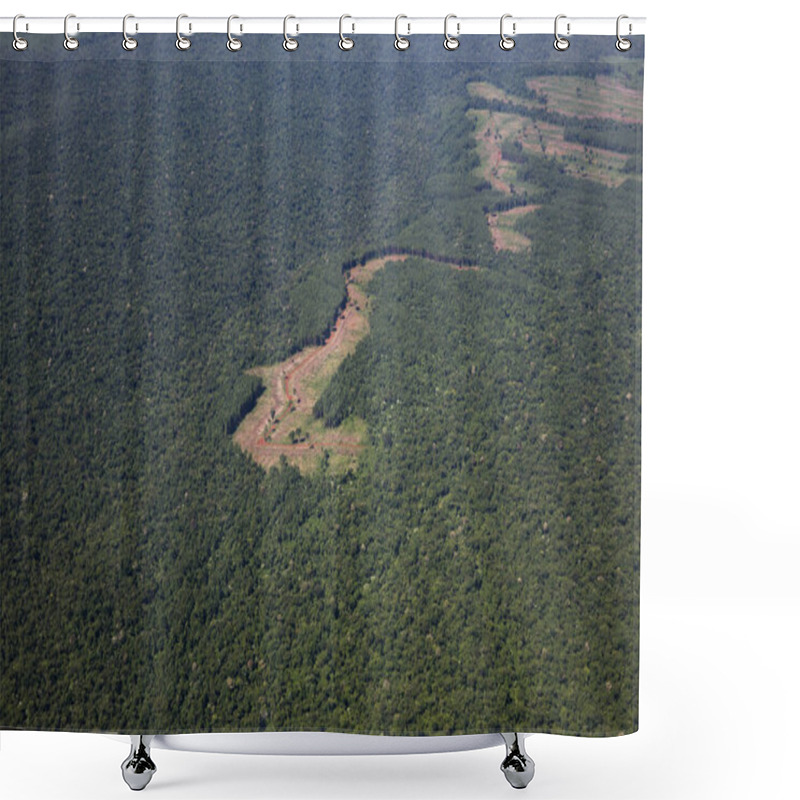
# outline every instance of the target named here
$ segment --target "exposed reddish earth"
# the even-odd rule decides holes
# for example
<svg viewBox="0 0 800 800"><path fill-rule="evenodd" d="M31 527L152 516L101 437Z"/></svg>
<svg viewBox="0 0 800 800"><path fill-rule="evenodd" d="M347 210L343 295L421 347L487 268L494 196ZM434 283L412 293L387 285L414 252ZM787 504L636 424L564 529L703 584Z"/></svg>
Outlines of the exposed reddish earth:
<svg viewBox="0 0 800 800"><path fill-rule="evenodd" d="M313 407L343 360L369 331L370 301L364 289L375 273L389 262L406 260L407 255L389 255L368 261L351 269L346 281L347 300L327 340L321 345L307 347L277 365L254 368L249 372L262 378L265 389L252 412L246 416L233 436L234 441L264 469L278 464L282 455L303 471L313 470L326 450L334 467L346 468L354 464L365 445L366 426L361 420L351 420L336 428L326 428L321 420L314 419ZM480 268L449 264L451 268L459 270L476 270Z"/></svg>
<svg viewBox="0 0 800 800"><path fill-rule="evenodd" d="M487 220L492 237L495 250L507 250L518 252L530 246L531 240L512 228L513 218L538 210L542 206L537 204L527 204L506 210L487 214Z"/></svg>

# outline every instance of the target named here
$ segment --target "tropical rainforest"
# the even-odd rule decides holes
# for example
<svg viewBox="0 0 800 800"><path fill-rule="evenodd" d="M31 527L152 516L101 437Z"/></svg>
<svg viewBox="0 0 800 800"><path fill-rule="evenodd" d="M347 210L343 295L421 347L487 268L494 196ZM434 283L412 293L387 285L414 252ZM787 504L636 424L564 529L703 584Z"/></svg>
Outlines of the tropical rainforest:
<svg viewBox="0 0 800 800"><path fill-rule="evenodd" d="M125 57L114 37L114 58L18 58L9 46L0 64L0 708L0 727L145 732L321 730L382 734L433 734L520 730L592 735L628 733L638 726L638 645L641 356L641 56L617 54L608 39L580 38L581 56L504 54L493 39L468 59L422 43L374 61L305 40L295 59L266 37L276 56L241 60L223 50L218 59ZM393 253L365 284L360 337L319 385L307 423L333 433L350 424L360 437L357 455L344 462L320 445L312 462L295 460L292 447L310 447L299 424L276 463L263 467L233 441L237 430L270 394L254 367L279 364L329 341L349 306L348 283L359 266ZM323 46L337 52L322 61L302 53ZM101 37L80 49L113 47Z"/></svg>

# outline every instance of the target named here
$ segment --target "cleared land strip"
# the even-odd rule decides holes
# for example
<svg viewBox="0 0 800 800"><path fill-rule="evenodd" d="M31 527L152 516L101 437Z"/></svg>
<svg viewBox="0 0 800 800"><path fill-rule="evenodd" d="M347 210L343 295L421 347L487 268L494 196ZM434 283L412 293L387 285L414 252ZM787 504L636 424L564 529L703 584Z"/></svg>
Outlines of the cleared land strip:
<svg viewBox="0 0 800 800"><path fill-rule="evenodd" d="M532 213L541 208L541 204L526 204L502 211L491 212L487 214L487 218L495 250L510 250L514 252L518 252L530 246L532 240L512 228L515 218L528 213Z"/></svg>
<svg viewBox="0 0 800 800"><path fill-rule="evenodd" d="M537 187L521 166L530 155L555 158L566 173L616 187L629 179L636 170L629 168L637 125L642 126L642 89L630 86L625 76L605 76L589 77L552 75L531 79L526 84L535 94L531 97L519 97L487 82L472 82L467 87L472 100L468 115L474 122L480 174L494 189L505 194L535 195ZM528 245L526 238L514 230L512 220L493 219L486 215L497 250L524 250ZM605 147L616 140L615 150ZM580 120L591 122L589 126L581 126Z"/></svg>
<svg viewBox="0 0 800 800"><path fill-rule="evenodd" d="M309 346L279 364L254 368L248 372L261 378L265 388L254 409L244 418L232 437L236 444L266 470L279 463L281 455L304 472L313 471L326 451L329 456L331 469L344 470L354 465L366 442L366 425L362 420L350 418L337 428L327 428L322 420L314 418L313 407L343 360L369 331L370 301L364 289L376 272L390 262L406 260L407 254L390 254L374 258L349 268L346 280L347 300L327 340L321 345ZM479 270L474 266L466 266L434 258L439 263L444 263L456 270Z"/></svg>

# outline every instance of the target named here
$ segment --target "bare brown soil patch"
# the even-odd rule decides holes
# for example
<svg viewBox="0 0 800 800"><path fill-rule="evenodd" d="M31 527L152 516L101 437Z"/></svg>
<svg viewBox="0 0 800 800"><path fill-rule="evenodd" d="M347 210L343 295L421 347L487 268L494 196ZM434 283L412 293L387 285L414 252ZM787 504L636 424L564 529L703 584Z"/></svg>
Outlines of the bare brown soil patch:
<svg viewBox="0 0 800 800"><path fill-rule="evenodd" d="M505 102L530 109L541 107L541 104L529 99L521 98L510 94L504 90L487 82L472 82L467 86L469 94L491 101L496 100L501 102Z"/></svg>
<svg viewBox="0 0 800 800"><path fill-rule="evenodd" d="M527 204L503 211L487 213L487 220L492 237L495 251L507 250L518 252L525 249L531 245L531 240L527 237L513 228L513 222L516 217L537 211L542 206L534 204Z"/></svg>
<svg viewBox="0 0 800 800"><path fill-rule="evenodd" d="M472 109L469 113L476 122L475 136L480 163L480 174L495 189L509 195L516 191L533 191L537 188L521 180L518 173L518 165L502 158L502 148L503 141L519 142L524 150L532 154L558 158L568 172L574 175L597 181L612 187L620 185L628 176L623 170L628 157L622 153L596 148L587 148L582 143L565 141L563 127L550 123L535 121L518 114Z"/></svg>
<svg viewBox="0 0 800 800"><path fill-rule="evenodd" d="M505 219L523 215L534 212L541 208L541 204L528 204L524 205L518 206L496 213L500 219Z"/></svg>
<svg viewBox="0 0 800 800"><path fill-rule="evenodd" d="M642 122L642 95L639 90L626 86L621 78L612 76L599 76L595 79L573 76L558 76L552 75L532 79L527 82L528 87L547 98L546 106L549 110L576 117L597 117L611 119L623 122Z"/></svg>
<svg viewBox="0 0 800 800"><path fill-rule="evenodd" d="M504 114L494 114L488 111L474 110L471 113L477 124L475 132L477 148L480 161L481 175L493 188L507 194L511 194L511 188L507 179L509 172L513 172L507 162L503 160L501 151L503 136L507 131L501 130L503 122L508 122L502 118L515 116Z"/></svg>
<svg viewBox="0 0 800 800"><path fill-rule="evenodd" d="M305 473L315 469L325 453L329 453L331 468L343 471L354 466L366 443L366 424L361 420L351 418L336 428L326 428L323 421L314 418L313 407L346 356L354 351L357 344L369 331L370 300L364 289L376 272L390 262L406 260L407 255L389 255L371 260L350 270L346 280L347 301L326 341L323 345L307 347L279 364L251 369L249 373L261 377L265 388L254 409L246 416L232 437L236 444L266 470L279 464L282 456ZM480 268L449 264L452 269L471 270Z"/></svg>
<svg viewBox="0 0 800 800"><path fill-rule="evenodd" d="M619 185L628 177L623 171L628 158L625 154L599 148L589 148L578 142L565 141L562 127L547 123L538 123L537 130L540 135L541 147L546 155L558 157L564 165L565 169L572 174L593 179L612 187Z"/></svg>
<svg viewBox="0 0 800 800"><path fill-rule="evenodd" d="M624 171L628 156L614 151L587 147L580 143L565 141L563 126L531 119L525 115L525 109L542 108L579 118L597 117L626 122L642 122L642 91L626 85L623 76L599 76L595 79L573 76L545 76L528 80L527 85L539 94L539 98L531 99L514 96L487 82L472 82L467 89L474 96L508 103L513 107L508 111L500 112L483 109L471 109L469 114L476 123L475 135L481 175L493 188L506 194L534 189L519 178L518 166L502 157L502 142L519 142L526 152L557 158L569 173L615 187L631 176ZM518 249L525 244L516 232L504 233L500 224L491 230L496 249ZM517 106L522 113L514 113L513 106Z"/></svg>

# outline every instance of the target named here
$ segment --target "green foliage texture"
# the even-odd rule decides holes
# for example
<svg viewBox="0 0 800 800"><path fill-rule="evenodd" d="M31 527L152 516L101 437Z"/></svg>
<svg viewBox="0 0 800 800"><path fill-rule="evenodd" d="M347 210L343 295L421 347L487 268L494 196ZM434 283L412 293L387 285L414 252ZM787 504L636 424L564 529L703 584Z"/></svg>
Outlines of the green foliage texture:
<svg viewBox="0 0 800 800"><path fill-rule="evenodd" d="M638 673L641 184L639 131L606 123L583 123L572 131L634 156L628 181L616 190L566 175L544 157L516 155L541 189L541 208L516 223L533 245L520 253L494 252L484 208L504 202L479 176L467 83L491 79L521 92L527 78L559 67L518 58L503 68L473 60L391 62L303 60L301 47L296 60L102 60L0 61L0 727L145 732L316 730L393 734L471 733L510 730L609 735L636 730ZM368 442L356 469L336 475L327 464L307 476L285 462L265 473L233 444L231 434L263 388L245 372L326 338L344 302L347 264L391 249L415 254L386 266L370 283L370 332L334 376L314 410L333 428L355 414L367 422Z"/></svg>

